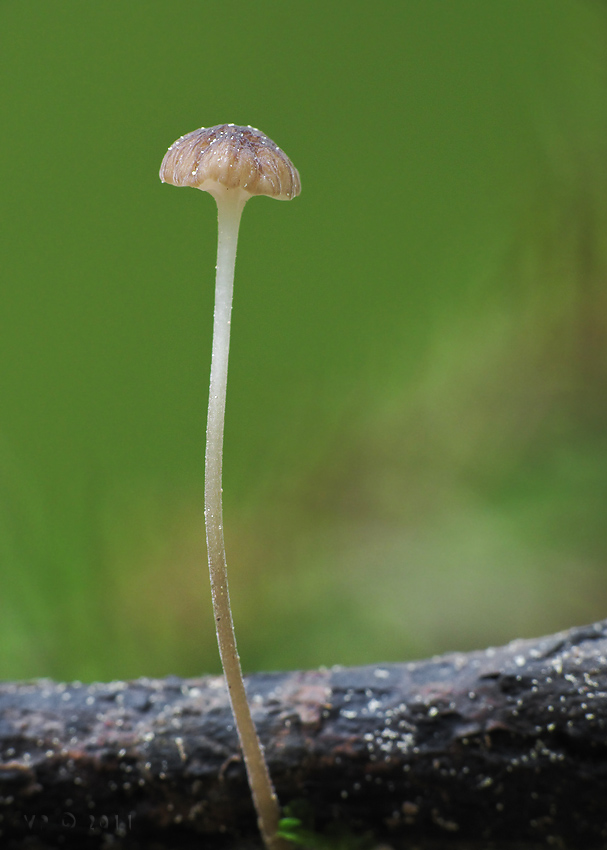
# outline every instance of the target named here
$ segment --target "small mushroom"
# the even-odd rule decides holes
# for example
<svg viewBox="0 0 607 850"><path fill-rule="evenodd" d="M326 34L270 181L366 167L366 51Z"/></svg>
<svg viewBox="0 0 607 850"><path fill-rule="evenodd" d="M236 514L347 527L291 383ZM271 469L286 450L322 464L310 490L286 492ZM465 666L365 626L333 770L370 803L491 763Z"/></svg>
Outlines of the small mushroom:
<svg viewBox="0 0 607 850"><path fill-rule="evenodd" d="M209 192L216 200L218 212L218 245L212 355L205 458L205 522L213 604L219 650L262 836L267 847L276 850L286 844L276 836L280 814L279 806L247 700L236 643L229 598L222 514L222 457L233 284L239 225L244 204L252 195L266 195L282 200L292 199L301 192L299 174L283 151L263 133L254 128L225 124L209 128L201 128L181 137L166 152L160 168L160 181L179 186L189 186Z"/></svg>

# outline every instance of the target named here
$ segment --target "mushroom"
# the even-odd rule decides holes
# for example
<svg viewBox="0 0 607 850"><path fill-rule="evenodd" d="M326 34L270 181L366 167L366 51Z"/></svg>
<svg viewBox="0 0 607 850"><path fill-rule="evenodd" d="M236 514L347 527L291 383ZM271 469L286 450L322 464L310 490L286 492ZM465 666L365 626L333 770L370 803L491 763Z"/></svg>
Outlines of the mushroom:
<svg viewBox="0 0 607 850"><path fill-rule="evenodd" d="M213 605L219 650L261 833L267 847L276 850L285 843L276 836L280 814L278 802L247 700L236 643L229 598L222 514L222 457L234 268L240 219L246 201L253 195L266 195L282 200L292 199L300 193L300 175L283 151L263 133L254 128L226 124L208 128L201 128L183 136L173 143L165 155L160 168L160 181L179 186L190 186L208 192L216 199L218 214L218 243L211 371L205 454L205 523Z"/></svg>

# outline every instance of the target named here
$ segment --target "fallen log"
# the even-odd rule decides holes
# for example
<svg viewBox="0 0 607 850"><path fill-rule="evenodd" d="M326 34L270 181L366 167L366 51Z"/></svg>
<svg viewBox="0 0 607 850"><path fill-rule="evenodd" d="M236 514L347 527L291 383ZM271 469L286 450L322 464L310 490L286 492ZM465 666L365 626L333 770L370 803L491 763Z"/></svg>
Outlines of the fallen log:
<svg viewBox="0 0 607 850"><path fill-rule="evenodd" d="M318 834L337 830L400 848L607 848L607 621L536 640L518 640L504 647L446 655L421 662L250 675L246 686L280 801L306 813ZM223 679L207 677L86 684L39 681L0 684L0 846L4 848L191 848L259 848L255 820Z"/></svg>

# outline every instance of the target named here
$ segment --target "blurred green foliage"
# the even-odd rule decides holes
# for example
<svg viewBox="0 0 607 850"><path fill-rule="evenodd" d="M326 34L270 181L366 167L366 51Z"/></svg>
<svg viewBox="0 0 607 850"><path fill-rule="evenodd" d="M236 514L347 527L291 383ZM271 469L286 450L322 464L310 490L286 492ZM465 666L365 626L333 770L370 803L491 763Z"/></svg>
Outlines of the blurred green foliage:
<svg viewBox="0 0 607 850"><path fill-rule="evenodd" d="M601 2L564 1L407 0L400 4L307 4L159 2L5 0L0 6L1 287L0 332L0 676L96 679L219 671L205 565L202 501L203 449L213 296L215 209L210 196L161 185L156 174L166 147L185 131L228 121L259 126L284 148L302 173L303 195L290 205L254 199L244 212L237 266L224 470L226 534L237 632L244 668L252 669L390 660L537 634L606 615L607 602L607 10Z"/></svg>

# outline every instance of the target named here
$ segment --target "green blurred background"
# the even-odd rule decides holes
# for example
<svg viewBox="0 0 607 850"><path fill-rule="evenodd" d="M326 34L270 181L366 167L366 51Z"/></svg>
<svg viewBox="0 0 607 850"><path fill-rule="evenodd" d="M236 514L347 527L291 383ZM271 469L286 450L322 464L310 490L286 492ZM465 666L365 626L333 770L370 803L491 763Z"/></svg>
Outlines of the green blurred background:
<svg viewBox="0 0 607 850"><path fill-rule="evenodd" d="M291 204L255 198L244 211L237 267L224 468L225 521L233 604L242 661L247 670L398 660L551 631L607 615L607 6L601 2L565 0L405 0L400 4L144 1L0 0L1 293L0 324L0 676L96 679L219 671L206 571L203 523L203 442L210 354L216 226L211 196L161 185L157 171L167 147L184 132L227 121L258 126L282 146L300 170L304 192Z"/></svg>

